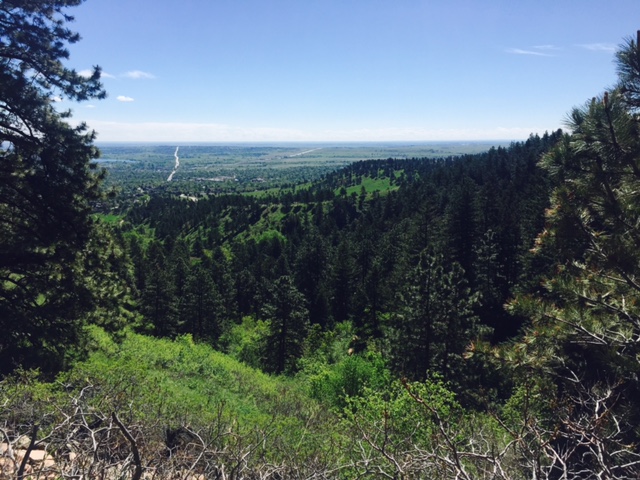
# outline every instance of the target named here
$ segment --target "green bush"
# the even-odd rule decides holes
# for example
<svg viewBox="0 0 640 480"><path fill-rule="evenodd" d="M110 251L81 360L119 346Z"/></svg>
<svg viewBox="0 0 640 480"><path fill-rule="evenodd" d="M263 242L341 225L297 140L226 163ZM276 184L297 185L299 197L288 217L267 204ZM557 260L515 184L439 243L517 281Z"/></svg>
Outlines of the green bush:
<svg viewBox="0 0 640 480"><path fill-rule="evenodd" d="M390 375L380 355L376 353L369 352L346 357L334 365L325 365L317 368L315 373L309 376L309 383L310 393L312 397L328 405L341 409L345 407L349 398L361 396L367 387L373 390L378 391L386 387L389 382Z"/></svg>
<svg viewBox="0 0 640 480"><path fill-rule="evenodd" d="M252 317L244 317L241 324L232 326L228 331L221 336L220 340L220 344L225 352L235 359L257 369L261 367L263 362L262 353L265 340L269 331L269 326L267 322L261 320L257 320Z"/></svg>

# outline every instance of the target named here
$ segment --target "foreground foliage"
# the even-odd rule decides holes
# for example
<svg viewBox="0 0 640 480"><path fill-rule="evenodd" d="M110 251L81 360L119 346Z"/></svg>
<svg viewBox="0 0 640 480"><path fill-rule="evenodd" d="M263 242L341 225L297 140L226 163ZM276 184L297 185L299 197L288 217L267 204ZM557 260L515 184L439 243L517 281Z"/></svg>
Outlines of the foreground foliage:
<svg viewBox="0 0 640 480"><path fill-rule="evenodd" d="M116 344L101 329L92 329L95 354L52 383L39 383L33 375L25 373L5 380L0 386L0 478L18 478L21 467L34 478L48 478L50 474L91 478L118 476L137 478L311 478L466 478L525 479L537 472L537 478L554 478L548 469L549 460L531 417L536 407L522 403L526 395L516 395L499 416L463 409L442 378L436 376L424 382L380 381L379 359L358 359L361 372L366 364L379 373L364 377L362 388L346 392L340 405L324 403L331 398L319 398L317 390L304 388L304 381L271 377L243 365L205 345L194 344L189 336L171 341L130 334ZM21 462L30 455L30 449L50 458L48 463L32 460ZM335 371L347 379L344 365Z"/></svg>
<svg viewBox="0 0 640 480"><path fill-rule="evenodd" d="M245 366L205 345L194 344L190 337L182 337L174 342L129 334L117 345L102 330L92 329L95 352L87 361L77 364L73 370L58 377L56 383L40 384L29 376L5 381L0 388L0 434L14 446L21 436L37 437L36 449L44 449L57 460L56 467L66 475L81 475L91 478L107 475L135 474L139 469L154 478L174 478L177 473L182 476L197 474L212 478L274 478L278 475L300 478L311 476L315 470L327 471L339 456L333 436L339 435L332 425L336 423L290 379L276 379Z"/></svg>
<svg viewBox="0 0 640 480"><path fill-rule="evenodd" d="M31 374L23 373L0 382L0 478L18 478L20 469L34 478L78 476L87 478L120 477L165 479L172 478L270 479L287 478L343 479L368 478L421 479L559 479L559 466L566 462L565 478L589 478L585 471L572 470L568 461L575 452L560 433L558 420L575 413L561 405L552 411L546 400L555 393L541 382L518 389L506 406L495 412L476 412L463 408L442 377L434 376L422 382L381 380L379 358L348 356L346 362L370 366L361 388L344 394L341 404L326 403L332 398L319 396L316 388L307 388L304 374L298 379L267 376L185 336L173 341L129 334L117 344L103 330L93 328L94 355L51 383L41 383ZM609 478L631 478L632 466L620 463ZM579 427L587 427L592 404L586 400ZM633 455L628 446L620 445L613 455ZM347 380L344 363L334 374ZM606 392L593 400L607 402Z"/></svg>

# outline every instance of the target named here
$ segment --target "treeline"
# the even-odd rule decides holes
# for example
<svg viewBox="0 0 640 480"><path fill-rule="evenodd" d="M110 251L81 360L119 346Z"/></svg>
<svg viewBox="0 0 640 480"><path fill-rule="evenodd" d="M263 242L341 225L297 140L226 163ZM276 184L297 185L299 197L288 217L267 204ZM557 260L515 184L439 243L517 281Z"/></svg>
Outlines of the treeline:
<svg viewBox="0 0 640 480"><path fill-rule="evenodd" d="M547 266L531 261L529 250L542 227L550 190L547 176L536 166L541 154L559 140L560 131L479 154L447 159L378 160L358 162L329 175L310 188L288 190L259 198L239 195L213 196L196 201L154 195L147 203L133 207L126 218L132 227L143 226L155 234L149 243L144 235L127 233L145 330L161 337L187 333L224 349L224 332L247 316L269 321L268 346L259 360L265 371L295 373L304 341L311 329L327 331L348 320L353 326L352 352L360 352L373 345L384 353L398 374L421 380L430 372L441 372L462 391L482 373L461 361L466 349L476 338L499 342L515 336L523 320L506 313L503 306L523 284L532 284ZM388 179L388 190L368 192L362 179ZM360 185L358 192L345 193Z"/></svg>

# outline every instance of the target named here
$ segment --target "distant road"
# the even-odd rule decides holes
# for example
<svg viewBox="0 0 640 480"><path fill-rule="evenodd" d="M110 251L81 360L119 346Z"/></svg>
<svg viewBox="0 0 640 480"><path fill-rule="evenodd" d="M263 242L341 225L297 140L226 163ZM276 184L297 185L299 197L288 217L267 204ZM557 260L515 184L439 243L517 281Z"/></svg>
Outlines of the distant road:
<svg viewBox="0 0 640 480"><path fill-rule="evenodd" d="M174 154L175 160L175 165L173 170L166 181L171 182L174 175L177 171L179 167L180 164L178 155L179 147L178 145Z"/></svg>
<svg viewBox="0 0 640 480"><path fill-rule="evenodd" d="M320 150L323 148L316 148L314 149L313 149L305 151L295 154L290 155L286 158L290 158L303 155L314 151Z"/></svg>

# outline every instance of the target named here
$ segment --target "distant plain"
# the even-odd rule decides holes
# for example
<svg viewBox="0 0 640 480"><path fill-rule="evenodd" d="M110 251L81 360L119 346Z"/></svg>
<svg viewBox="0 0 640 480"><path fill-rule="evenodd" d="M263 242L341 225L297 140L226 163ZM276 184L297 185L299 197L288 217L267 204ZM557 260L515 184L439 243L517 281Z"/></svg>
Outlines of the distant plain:
<svg viewBox="0 0 640 480"><path fill-rule="evenodd" d="M214 168L263 167L269 168L309 166L338 167L360 160L395 158L435 158L478 153L488 150L492 147L509 145L509 141L481 142L470 142L430 142L398 143L389 142L353 143L240 143L223 145L219 144L193 144L189 145L175 144L111 143L98 144L102 153L102 162L109 163L114 160L134 162L172 171L174 164L174 151L179 146L179 156L185 167Z"/></svg>

